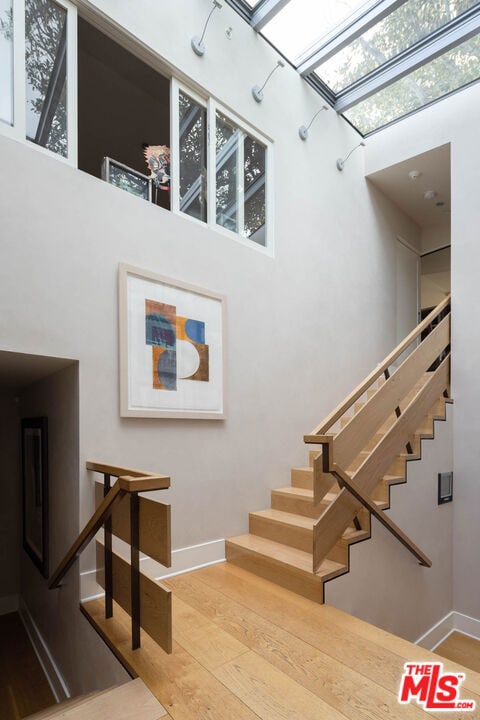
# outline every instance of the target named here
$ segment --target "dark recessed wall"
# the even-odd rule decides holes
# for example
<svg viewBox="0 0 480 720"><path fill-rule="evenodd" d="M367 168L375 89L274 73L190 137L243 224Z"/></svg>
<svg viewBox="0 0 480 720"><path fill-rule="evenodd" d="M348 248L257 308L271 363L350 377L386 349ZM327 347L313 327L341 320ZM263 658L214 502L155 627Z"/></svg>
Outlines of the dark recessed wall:
<svg viewBox="0 0 480 720"><path fill-rule="evenodd" d="M169 80L161 75L85 21L79 18L78 30L78 168L100 178L103 156L109 156L142 173L148 174L143 154L142 143L170 146ZM169 192L158 191L158 204L169 208Z"/></svg>

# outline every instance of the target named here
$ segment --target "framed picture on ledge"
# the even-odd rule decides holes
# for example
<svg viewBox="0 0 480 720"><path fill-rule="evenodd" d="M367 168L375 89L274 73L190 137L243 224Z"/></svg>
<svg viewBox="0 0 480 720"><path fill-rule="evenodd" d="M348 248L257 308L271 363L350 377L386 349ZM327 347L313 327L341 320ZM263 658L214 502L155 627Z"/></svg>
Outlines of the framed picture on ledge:
<svg viewBox="0 0 480 720"><path fill-rule="evenodd" d="M225 340L224 297L213 292L127 265L119 265L120 372L120 408L122 417L205 419L223 419L225 415L224 381L225 375Z"/></svg>
<svg viewBox="0 0 480 720"><path fill-rule="evenodd" d="M22 419L22 465L23 487L23 547L44 577L48 579L49 569L49 509L48 486L48 422L46 417Z"/></svg>

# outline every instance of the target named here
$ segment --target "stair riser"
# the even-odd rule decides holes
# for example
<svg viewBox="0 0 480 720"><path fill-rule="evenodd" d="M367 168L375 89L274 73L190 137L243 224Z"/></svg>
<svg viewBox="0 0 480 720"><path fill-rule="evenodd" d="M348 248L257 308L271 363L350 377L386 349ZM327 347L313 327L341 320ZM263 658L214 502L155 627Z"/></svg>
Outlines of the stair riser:
<svg viewBox="0 0 480 720"><path fill-rule="evenodd" d="M291 487L313 490L314 484L314 475L313 468L301 468L299 469L293 469L291 475ZM338 490L338 486L334 477L327 473L320 472L317 481L318 502L327 493L335 491L336 493Z"/></svg>
<svg viewBox="0 0 480 720"><path fill-rule="evenodd" d="M313 542L313 530L300 527L296 527L289 524L283 523L267 518L251 514L249 520L249 533L260 536L306 552L312 552Z"/></svg>
<svg viewBox="0 0 480 720"><path fill-rule="evenodd" d="M295 468L291 470L291 486L299 488L313 490L313 468Z"/></svg>
<svg viewBox="0 0 480 720"><path fill-rule="evenodd" d="M406 462L405 458L401 456L397 456L389 469L388 474L393 475L397 475L405 477L406 475Z"/></svg>
<svg viewBox="0 0 480 720"><path fill-rule="evenodd" d="M323 603L323 582L317 575L292 571L266 556L256 554L232 544L227 539L226 544L226 560L265 579L269 580L318 603Z"/></svg>
<svg viewBox="0 0 480 720"><path fill-rule="evenodd" d="M340 541L329 552L326 557L329 560L347 565L348 561L348 546L343 545Z"/></svg>
<svg viewBox="0 0 480 720"><path fill-rule="evenodd" d="M317 518L323 513L329 502L325 501L321 501L317 506L313 506L312 501L304 498L292 497L278 493L278 495L274 489L271 496L271 508L294 514L301 515L306 517Z"/></svg>

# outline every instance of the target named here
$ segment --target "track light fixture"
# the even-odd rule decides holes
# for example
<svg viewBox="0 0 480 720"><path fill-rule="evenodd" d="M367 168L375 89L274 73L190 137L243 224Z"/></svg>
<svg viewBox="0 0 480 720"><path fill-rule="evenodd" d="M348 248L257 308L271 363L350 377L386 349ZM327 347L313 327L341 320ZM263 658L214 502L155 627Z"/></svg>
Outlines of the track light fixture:
<svg viewBox="0 0 480 720"><path fill-rule="evenodd" d="M215 9L222 9L222 4L217 0L213 0L213 6L206 20L201 37L194 36L191 41L191 46L194 52L199 56L203 56L205 52L205 45L204 40L207 28L211 17Z"/></svg>
<svg viewBox="0 0 480 720"><path fill-rule="evenodd" d="M252 94L256 102L260 103L263 99L263 91L266 85L275 71L280 67L284 68L285 64L280 58L276 64L272 71L270 72L262 86L256 85L252 88Z"/></svg>
<svg viewBox="0 0 480 720"><path fill-rule="evenodd" d="M311 126L316 118L320 112L328 110L328 105L323 105L314 115L310 122L307 126L303 125L299 128L298 132L299 136L302 140L306 141L308 137L308 132Z"/></svg>
<svg viewBox="0 0 480 720"><path fill-rule="evenodd" d="M365 147L365 143L366 142L362 141L352 149L344 159L339 158L336 162L336 166L339 171L343 171L344 167L345 164L354 151L359 147Z"/></svg>

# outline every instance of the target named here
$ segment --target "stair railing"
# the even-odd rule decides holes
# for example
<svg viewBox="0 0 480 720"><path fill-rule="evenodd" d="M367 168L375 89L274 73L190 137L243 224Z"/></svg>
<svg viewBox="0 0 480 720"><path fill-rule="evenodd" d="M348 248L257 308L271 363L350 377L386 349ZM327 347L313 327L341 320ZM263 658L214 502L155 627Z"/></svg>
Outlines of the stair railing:
<svg viewBox="0 0 480 720"><path fill-rule="evenodd" d="M86 469L104 474L104 497L97 509L70 548L48 581L49 589L58 588L66 574L84 549L95 536L103 525L105 529L104 560L105 578L105 613L107 619L113 616L112 516L122 497L129 495L130 503L131 585L132 650L140 648L140 627L141 623L140 610L140 517L139 508L140 504L139 493L170 488L170 477L161 475L94 462L86 462ZM115 484L111 485L111 477L117 478ZM171 530L167 527L168 536Z"/></svg>
<svg viewBox="0 0 480 720"><path fill-rule="evenodd" d="M412 454L411 438L438 398L448 397L450 358L450 294L375 368L323 422L304 438L306 443L322 445L322 451L313 462L313 500L315 506L330 488L333 476L341 488L336 498L326 509L314 525L313 538L313 571L317 571L323 559L347 527L356 520L358 512L363 506L379 520L417 559L422 565L431 566L430 560L371 499L371 493L405 446L408 454ZM395 420L354 472L348 472L348 468L358 459L371 440L393 414ZM373 390L372 395L358 411L336 433L333 428L383 375L385 382ZM390 368L416 342L416 346L392 373ZM406 407L403 399L413 391L415 395ZM421 388L416 389L422 378L426 379Z"/></svg>

